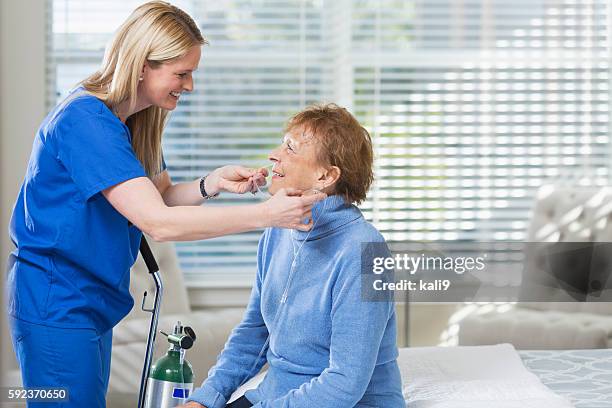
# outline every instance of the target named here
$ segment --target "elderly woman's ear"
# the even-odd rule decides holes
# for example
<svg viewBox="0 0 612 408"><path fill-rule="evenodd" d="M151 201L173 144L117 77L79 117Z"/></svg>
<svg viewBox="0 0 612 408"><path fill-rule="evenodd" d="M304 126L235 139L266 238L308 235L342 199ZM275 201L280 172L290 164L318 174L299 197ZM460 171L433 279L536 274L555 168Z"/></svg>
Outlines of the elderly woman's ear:
<svg viewBox="0 0 612 408"><path fill-rule="evenodd" d="M317 181L317 189L328 194L333 194L335 185L340 178L341 172L340 168L336 166L330 166L322 169L322 172L319 177Z"/></svg>

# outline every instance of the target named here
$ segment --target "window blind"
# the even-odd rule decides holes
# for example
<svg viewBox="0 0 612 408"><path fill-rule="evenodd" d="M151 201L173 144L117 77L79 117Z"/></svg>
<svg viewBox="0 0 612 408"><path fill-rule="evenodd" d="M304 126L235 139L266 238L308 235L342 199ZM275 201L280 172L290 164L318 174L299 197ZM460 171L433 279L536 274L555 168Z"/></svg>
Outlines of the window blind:
<svg viewBox="0 0 612 408"><path fill-rule="evenodd" d="M597 185L609 184L610 150L610 37L612 17L608 0L567 1L563 0L415 0L263 1L250 0L192 1L174 2L192 15L211 44L204 48L193 93L185 95L172 115L164 136L164 153L173 181L188 181L230 162L256 167L267 163L267 153L279 143L285 121L304 106L319 101L334 101L349 108L371 133L375 148L375 183L362 209L388 240L451 240L484 241L524 240L536 189L544 183L569 180ZM139 1L101 1L49 0L48 90L50 108L72 85L97 68L106 42ZM198 242L176 244L180 260L188 285L249 285L254 274L256 246L260 231ZM225 195L205 205L228 205L258 201L258 197Z"/></svg>

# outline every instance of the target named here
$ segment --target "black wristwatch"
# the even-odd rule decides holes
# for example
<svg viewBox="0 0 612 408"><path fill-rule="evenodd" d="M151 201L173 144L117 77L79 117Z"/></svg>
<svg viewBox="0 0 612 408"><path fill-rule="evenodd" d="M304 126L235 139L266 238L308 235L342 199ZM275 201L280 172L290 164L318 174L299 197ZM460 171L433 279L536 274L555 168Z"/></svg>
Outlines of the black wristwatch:
<svg viewBox="0 0 612 408"><path fill-rule="evenodd" d="M204 199L211 199L217 197L219 194L219 192L213 195L210 195L206 192L205 187L205 181L208 176L209 175L206 175L202 177L201 176L199 186L201 194Z"/></svg>

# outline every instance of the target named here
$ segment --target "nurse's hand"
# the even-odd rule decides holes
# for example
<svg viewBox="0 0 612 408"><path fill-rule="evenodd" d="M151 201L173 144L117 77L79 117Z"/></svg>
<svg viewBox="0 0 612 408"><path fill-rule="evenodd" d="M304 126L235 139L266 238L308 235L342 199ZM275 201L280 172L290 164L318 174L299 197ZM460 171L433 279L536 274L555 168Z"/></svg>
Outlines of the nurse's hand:
<svg viewBox="0 0 612 408"><path fill-rule="evenodd" d="M210 196L223 191L241 194L248 192L257 192L257 186L264 186L266 183L265 177L268 177L268 170L264 168L257 169L247 168L242 166L232 165L228 165L215 170L207 176L205 183L206 191Z"/></svg>
<svg viewBox="0 0 612 408"><path fill-rule="evenodd" d="M183 405L177 406L177 408L208 408L196 402L191 401Z"/></svg>
<svg viewBox="0 0 612 408"><path fill-rule="evenodd" d="M306 231L310 230L313 224L311 211L314 204L328 196L320 191L315 194L305 194L300 190L289 188L282 188L268 200L262 203L267 222L267 226L295 229L302 231ZM302 223L305 219L309 220L308 224Z"/></svg>

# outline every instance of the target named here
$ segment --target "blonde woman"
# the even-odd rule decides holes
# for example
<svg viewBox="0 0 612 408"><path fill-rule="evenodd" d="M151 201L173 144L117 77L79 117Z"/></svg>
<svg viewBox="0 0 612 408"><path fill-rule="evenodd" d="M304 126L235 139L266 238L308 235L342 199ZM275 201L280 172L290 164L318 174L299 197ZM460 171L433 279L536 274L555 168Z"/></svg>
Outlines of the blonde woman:
<svg viewBox="0 0 612 408"><path fill-rule="evenodd" d="M168 112L175 109L182 93L193 90L192 72L197 69L204 39L194 21L183 11L167 3L156 1L139 6L119 29L107 50L101 69L89 77L45 118L35 138L27 172L12 215L10 234L16 248L10 257L8 274L9 310L13 342L26 388L59 387L68 389L69 401L61 407L104 407L110 367L112 328L132 309L133 301L129 293L129 271L137 256L142 231L159 241L180 240L198 240L272 226L308 230L310 226L301 223L321 195L302 197L299 191L290 189L280 191L267 201L259 204L228 207L199 206L206 200L221 192L246 193L264 182L266 171L228 165L190 183L173 184L164 165L161 148L161 137ZM60 406L46 402L45 407Z"/></svg>

